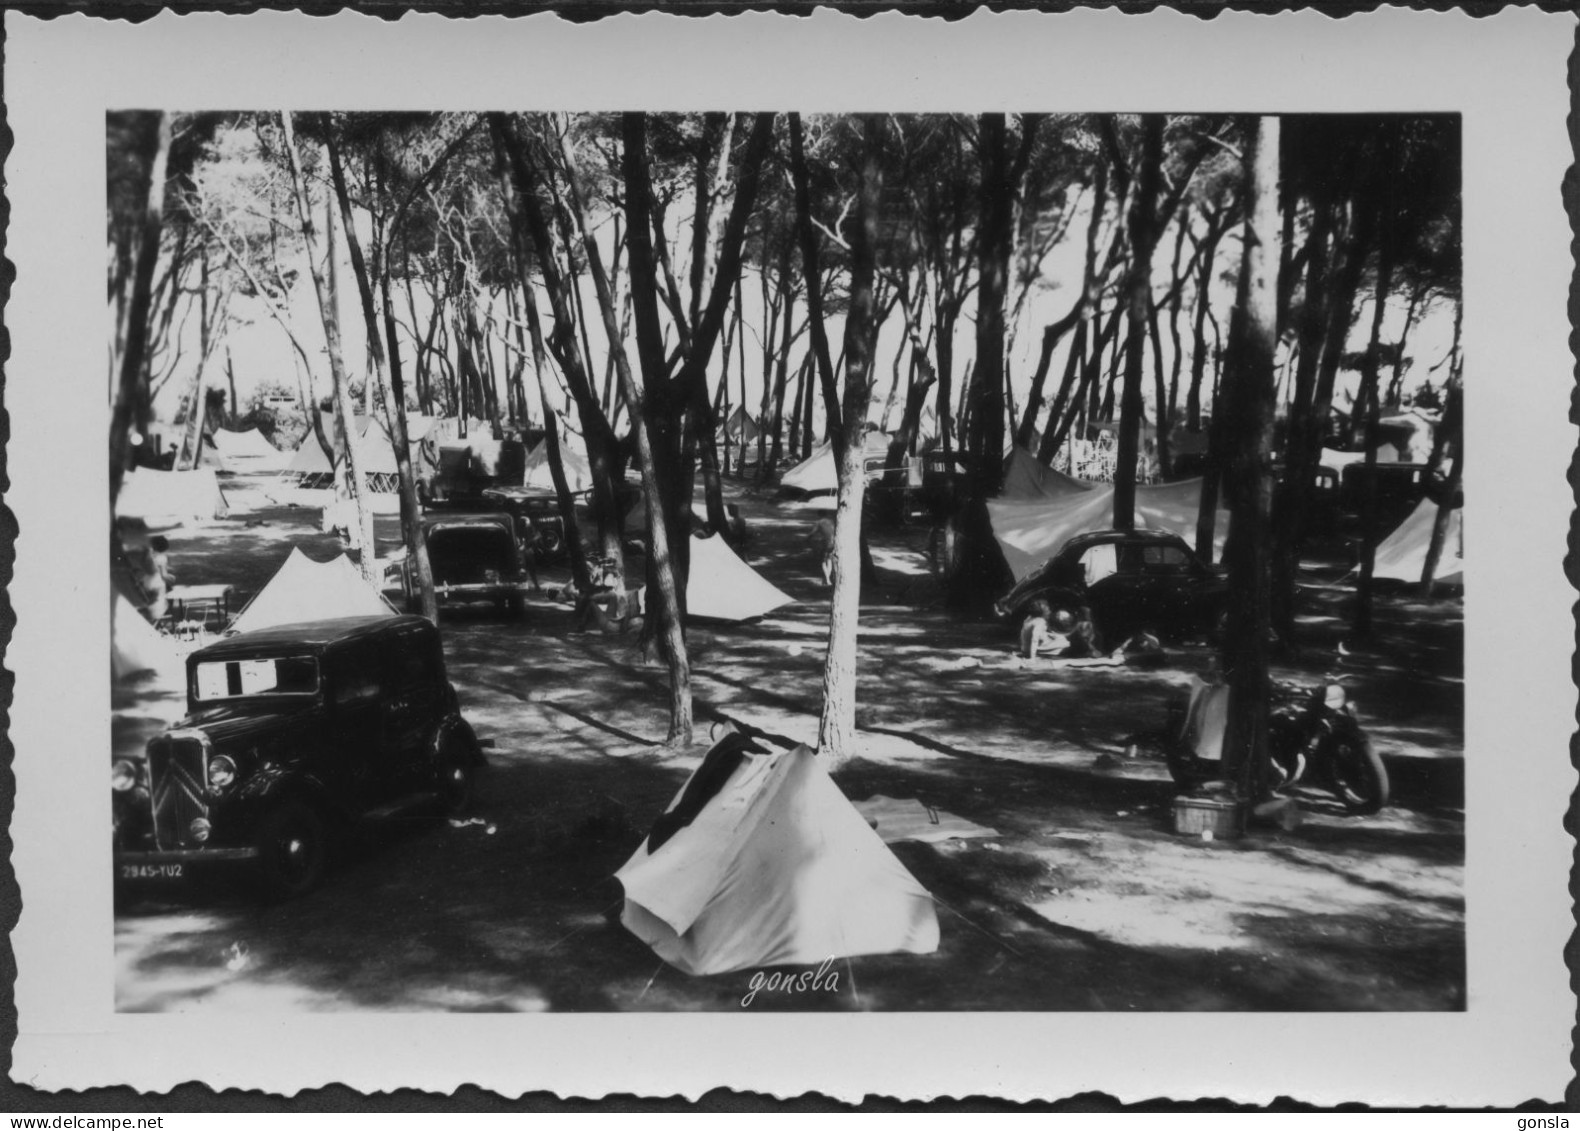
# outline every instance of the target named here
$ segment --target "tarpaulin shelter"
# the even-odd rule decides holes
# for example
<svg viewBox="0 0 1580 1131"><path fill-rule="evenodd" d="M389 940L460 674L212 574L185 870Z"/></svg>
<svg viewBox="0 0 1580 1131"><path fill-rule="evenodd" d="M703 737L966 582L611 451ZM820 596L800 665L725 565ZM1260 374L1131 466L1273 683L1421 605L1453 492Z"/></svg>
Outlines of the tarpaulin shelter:
<svg viewBox="0 0 1580 1131"><path fill-rule="evenodd" d="M768 754L743 751L739 735L729 735L712 748L617 876L626 893L621 922L671 965L689 974L706 975L786 965L815 965L839 957L896 952L931 953L937 949L940 931L931 897L855 810L808 746Z"/></svg>
<svg viewBox="0 0 1580 1131"><path fill-rule="evenodd" d="M1040 462L1031 452L1017 446L1011 452L1006 462L1004 480L1000 498L1006 500L1030 500L1067 498L1097 489L1099 485L1064 474Z"/></svg>
<svg viewBox="0 0 1580 1131"><path fill-rule="evenodd" d="M1366 459L1366 451L1353 452L1322 448L1319 461L1320 466L1332 469L1337 474L1341 476L1345 467L1356 464L1363 463ZM1397 451L1391 443L1382 443L1377 448L1376 463L1388 464L1399 462Z"/></svg>
<svg viewBox="0 0 1580 1131"><path fill-rule="evenodd" d="M687 586L687 610L690 616L732 621L741 621L761 616L794 600L770 583L739 557L722 537L692 535L690 569Z"/></svg>
<svg viewBox="0 0 1580 1131"><path fill-rule="evenodd" d="M116 503L116 514L122 517L142 519L148 527L165 527L222 518L228 514L229 507L214 470L203 468L180 472L138 468L126 473Z"/></svg>
<svg viewBox="0 0 1580 1131"><path fill-rule="evenodd" d="M1373 576L1413 583L1420 583L1439 507L1429 498L1423 498L1411 513L1375 550ZM1451 511L1433 582L1449 585L1463 584L1463 507Z"/></svg>
<svg viewBox="0 0 1580 1131"><path fill-rule="evenodd" d="M394 616L396 611L345 556L341 555L327 562L315 562L294 546L289 556L268 583L238 615L230 626L230 632L246 632L282 624L352 616Z"/></svg>
<svg viewBox="0 0 1580 1131"><path fill-rule="evenodd" d="M1071 489L1061 497L989 500L987 504L996 541L1017 583L1056 554L1072 536L1113 528L1113 484L1100 484L1088 489ZM1138 526L1172 532L1194 546L1202 480L1194 479L1167 484L1136 486L1135 517ZM1214 557L1221 555L1229 524L1229 513L1221 508L1217 511L1214 532Z"/></svg>

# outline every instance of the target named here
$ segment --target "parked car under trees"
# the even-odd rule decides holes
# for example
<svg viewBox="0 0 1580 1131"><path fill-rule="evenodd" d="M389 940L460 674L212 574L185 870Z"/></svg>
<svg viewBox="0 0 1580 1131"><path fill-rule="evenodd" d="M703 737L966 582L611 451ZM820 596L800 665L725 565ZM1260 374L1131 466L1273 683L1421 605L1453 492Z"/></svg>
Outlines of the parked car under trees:
<svg viewBox="0 0 1580 1131"><path fill-rule="evenodd" d="M1134 632L1143 631L1174 639L1209 636L1217 631L1227 606L1228 590L1224 575L1202 561L1181 537L1167 531L1138 529L1101 531L1072 537L1055 555L1013 587L995 606L998 613L1019 623L1035 600L1046 600L1054 612L1089 609L1103 647L1114 647Z"/></svg>
<svg viewBox="0 0 1580 1131"><path fill-rule="evenodd" d="M275 627L226 639L191 654L187 663L188 712L183 719L148 742L144 758L120 758L112 764L112 808L117 882L179 883L197 871L226 866L240 869L269 896L304 895L322 880L338 843L355 831L398 819L460 811L470 798L474 776L485 763L481 743L460 712L458 697L448 680L437 627L422 617L344 617Z"/></svg>
<svg viewBox="0 0 1580 1131"><path fill-rule="evenodd" d="M484 601L513 616L523 615L527 571L516 519L511 514L457 511L431 512L421 520L431 566L436 599L442 607ZM400 583L409 611L417 612L419 595L409 558L401 563Z"/></svg>

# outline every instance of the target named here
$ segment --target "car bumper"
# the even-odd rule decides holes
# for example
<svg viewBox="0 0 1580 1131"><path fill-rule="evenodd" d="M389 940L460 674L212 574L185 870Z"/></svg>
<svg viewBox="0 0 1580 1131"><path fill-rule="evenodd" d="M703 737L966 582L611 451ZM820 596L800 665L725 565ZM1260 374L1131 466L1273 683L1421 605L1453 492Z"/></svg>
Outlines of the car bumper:
<svg viewBox="0 0 1580 1131"><path fill-rule="evenodd" d="M217 847L197 849L136 851L118 851L114 853L113 860L118 869L123 865L132 867L155 866L171 863L189 863L232 862L258 858L259 850L255 847Z"/></svg>

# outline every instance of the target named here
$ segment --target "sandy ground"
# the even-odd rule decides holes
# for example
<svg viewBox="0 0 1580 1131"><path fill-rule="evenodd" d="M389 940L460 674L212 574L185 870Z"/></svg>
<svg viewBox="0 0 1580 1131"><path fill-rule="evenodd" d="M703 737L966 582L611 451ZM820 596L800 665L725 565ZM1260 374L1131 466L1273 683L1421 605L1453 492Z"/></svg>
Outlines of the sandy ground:
<svg viewBox="0 0 1580 1131"><path fill-rule="evenodd" d="M875 533L880 582L864 593L859 696L863 754L835 776L849 798L912 797L996 831L995 837L895 845L895 852L936 899L943 938L938 953L841 960L838 991L756 997L749 1008L930 1010L1461 1009L1464 1005L1462 621L1459 602L1383 598L1377 640L1344 656L1337 648L1351 594L1328 570L1303 591L1309 645L1292 677L1342 673L1395 782L1395 803L1374 817L1350 817L1319 793L1303 795L1304 825L1210 843L1171 832L1172 786L1160 761L1123 757L1127 736L1162 724L1165 700L1207 664L1204 648L1177 648L1162 671L1060 669L1014 662L1006 626L957 620L942 608L924 557L925 528ZM398 829L346 859L319 892L284 906L256 906L217 883L174 894L132 892L116 914L117 1007L122 1010L621 1010L740 1009L750 972L697 979L672 970L610 918L622 896L612 877L699 758L705 744L672 755L655 746L667 729L667 676L621 637L573 633L569 608L543 596L520 623L455 613L443 621L450 673L476 731L496 742L469 822ZM815 516L730 485L754 533L744 557L797 602L752 625L696 624L690 633L698 719L738 718L789 741L811 741L816 731L828 600L805 536ZM260 589L295 544L319 560L340 549L317 529L317 511L281 505L253 484L233 483L230 519L172 533L172 565L183 583L230 582L242 595ZM181 705L145 684L116 689L115 748L136 747ZM399 542L394 519L378 519L381 548ZM569 575L546 569L546 588Z"/></svg>

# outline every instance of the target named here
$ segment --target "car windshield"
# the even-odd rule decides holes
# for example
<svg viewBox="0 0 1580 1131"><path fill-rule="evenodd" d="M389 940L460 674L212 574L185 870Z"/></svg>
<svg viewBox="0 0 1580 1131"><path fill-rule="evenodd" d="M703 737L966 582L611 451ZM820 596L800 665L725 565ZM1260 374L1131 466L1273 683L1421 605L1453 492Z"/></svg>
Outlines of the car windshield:
<svg viewBox="0 0 1580 1131"><path fill-rule="evenodd" d="M194 673L194 696L196 701L204 703L238 697L268 695L311 695L317 692L319 684L318 662L313 656L286 656L280 657L203 662L196 665Z"/></svg>

